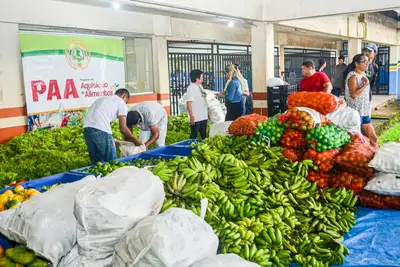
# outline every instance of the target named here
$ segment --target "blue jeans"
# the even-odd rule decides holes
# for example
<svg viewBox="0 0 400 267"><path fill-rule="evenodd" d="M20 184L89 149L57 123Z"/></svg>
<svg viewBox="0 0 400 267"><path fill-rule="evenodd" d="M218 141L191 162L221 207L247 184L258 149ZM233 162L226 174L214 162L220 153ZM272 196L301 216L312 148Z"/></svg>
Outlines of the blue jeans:
<svg viewBox="0 0 400 267"><path fill-rule="evenodd" d="M370 124L371 122L371 117L369 116L361 116L361 123L362 125L366 124Z"/></svg>
<svg viewBox="0 0 400 267"><path fill-rule="evenodd" d="M97 129L89 127L84 128L84 136L85 140L91 160L92 164L96 164L98 162L102 162L111 161L117 158L116 149L114 139L112 135Z"/></svg>

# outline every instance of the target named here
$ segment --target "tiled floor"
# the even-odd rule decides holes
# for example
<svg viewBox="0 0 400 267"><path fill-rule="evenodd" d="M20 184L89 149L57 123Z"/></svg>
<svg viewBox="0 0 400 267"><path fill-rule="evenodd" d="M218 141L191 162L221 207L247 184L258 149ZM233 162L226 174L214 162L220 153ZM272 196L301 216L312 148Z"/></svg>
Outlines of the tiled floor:
<svg viewBox="0 0 400 267"><path fill-rule="evenodd" d="M392 99L394 99L397 97L394 95L373 95L372 98L372 107L374 108L379 106L383 104Z"/></svg>

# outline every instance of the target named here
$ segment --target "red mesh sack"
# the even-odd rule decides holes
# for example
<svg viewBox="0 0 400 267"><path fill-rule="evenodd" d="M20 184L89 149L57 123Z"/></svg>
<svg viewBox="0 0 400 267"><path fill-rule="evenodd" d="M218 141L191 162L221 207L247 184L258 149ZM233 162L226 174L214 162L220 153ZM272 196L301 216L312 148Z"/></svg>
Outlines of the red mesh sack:
<svg viewBox="0 0 400 267"><path fill-rule="evenodd" d="M331 183L332 178L333 180L334 175L329 173L319 172L314 171L310 171L307 177L307 180L311 182L316 182L318 186L319 189L323 189L328 188Z"/></svg>
<svg viewBox="0 0 400 267"><path fill-rule="evenodd" d="M384 203L389 207L393 209L400 209L400 196L384 196L383 199Z"/></svg>
<svg viewBox="0 0 400 267"><path fill-rule="evenodd" d="M336 110L340 106L345 102L343 100L331 94L324 93L320 92L296 92L289 95L288 100L288 109L299 107L305 107L313 109L324 115L326 115Z"/></svg>
<svg viewBox="0 0 400 267"><path fill-rule="evenodd" d="M305 149L307 145L305 137L307 137L306 136L305 132L297 130L291 129L287 129L283 134L280 140L281 143L283 147L289 148L300 149Z"/></svg>
<svg viewBox="0 0 400 267"><path fill-rule="evenodd" d="M297 149L283 147L283 156L289 159L293 162L296 162L302 160L304 151L300 150L295 150Z"/></svg>
<svg viewBox="0 0 400 267"><path fill-rule="evenodd" d="M314 127L323 126L327 125L332 123L325 116L314 110L307 108L291 108L286 113L279 116L278 120L283 122L287 128L300 130L301 131L308 131L314 128Z"/></svg>
<svg viewBox="0 0 400 267"><path fill-rule="evenodd" d="M341 186L352 190L357 194L361 192L367 184L368 180L368 178L366 177L351 173L347 172L339 172L331 181L331 186L336 188L337 187Z"/></svg>
<svg viewBox="0 0 400 267"><path fill-rule="evenodd" d="M257 114L254 113L254 114L242 116L232 122L228 129L229 133L233 135L239 136L243 135L252 136L254 132L258 125L260 123L269 119L265 116Z"/></svg>
<svg viewBox="0 0 400 267"><path fill-rule="evenodd" d="M359 194L358 195L358 200L361 205L368 207L382 209L387 209L388 207L385 202L383 197L374 193L367 191L363 191Z"/></svg>
<svg viewBox="0 0 400 267"><path fill-rule="evenodd" d="M314 162L322 172L328 172L333 169L335 161L335 158L340 154L341 150L342 149L332 149L322 152L319 153L312 149L308 149L304 155L305 159L310 159L314 161Z"/></svg>
<svg viewBox="0 0 400 267"><path fill-rule="evenodd" d="M335 161L339 166L344 167L346 171L353 172L363 174L372 177L373 175L373 169L367 166L373 158L375 154L376 150L363 136L358 134L359 135L353 135L351 143L347 145L344 149L343 153L338 156Z"/></svg>

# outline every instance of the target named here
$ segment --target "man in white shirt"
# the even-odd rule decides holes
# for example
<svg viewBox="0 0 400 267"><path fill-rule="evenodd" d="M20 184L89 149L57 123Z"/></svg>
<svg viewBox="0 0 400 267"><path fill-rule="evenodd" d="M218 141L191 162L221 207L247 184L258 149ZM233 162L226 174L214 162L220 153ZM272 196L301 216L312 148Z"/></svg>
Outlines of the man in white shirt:
<svg viewBox="0 0 400 267"><path fill-rule="evenodd" d="M203 80L203 72L200 70L193 70L190 74L191 84L187 87L186 100L189 120L191 127L191 132L190 139L197 139L198 133L200 132L201 139L206 139L206 133L208 117L208 112L206 98L207 96L202 86Z"/></svg>
<svg viewBox="0 0 400 267"><path fill-rule="evenodd" d="M133 142L137 145L141 145L140 141L132 135L131 131L126 127L127 103L130 96L128 90L119 88L113 96L109 97L103 97L96 100L90 107L84 122L84 134L86 145L87 145L92 164L99 162L111 161L117 158L116 152L116 148L113 136L112 135L111 123L119 117L120 130L127 140Z"/></svg>
<svg viewBox="0 0 400 267"><path fill-rule="evenodd" d="M153 101L145 101L136 105L128 112L127 119L127 127L130 129L136 125L140 130L140 134L139 139L144 143L147 148L154 143L159 147L165 146L165 141L167 132L168 122L168 117L166 112L162 105L157 102Z"/></svg>

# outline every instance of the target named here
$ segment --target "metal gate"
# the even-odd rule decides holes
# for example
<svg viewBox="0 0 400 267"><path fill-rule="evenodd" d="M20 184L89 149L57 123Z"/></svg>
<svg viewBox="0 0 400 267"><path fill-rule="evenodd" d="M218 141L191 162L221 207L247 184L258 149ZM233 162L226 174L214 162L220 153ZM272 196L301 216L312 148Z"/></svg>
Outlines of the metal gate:
<svg viewBox="0 0 400 267"><path fill-rule="evenodd" d="M327 65L324 71L329 77L332 77L334 68L336 64L336 51L324 50L313 49L291 48L284 48L285 68L285 79L291 84L296 84L302 77L302 63L307 60L311 60L317 65L319 59L323 59L326 61Z"/></svg>
<svg viewBox="0 0 400 267"><path fill-rule="evenodd" d="M379 68L376 85L374 88L370 88L372 89L372 93L376 95L388 95L389 93L389 73L390 55L390 51L389 47L383 46L378 48L378 53L376 59L376 63L378 64Z"/></svg>
<svg viewBox="0 0 400 267"><path fill-rule="evenodd" d="M229 64L235 63L241 66L243 76L248 82L250 90L252 88L251 71L251 47L248 45L239 45L198 42L168 41L168 57L169 67L171 115L179 114L178 101L186 91L187 87L190 83L190 71L194 69L199 69L203 71L204 81L203 88L219 92L223 91L225 83L225 67Z"/></svg>

